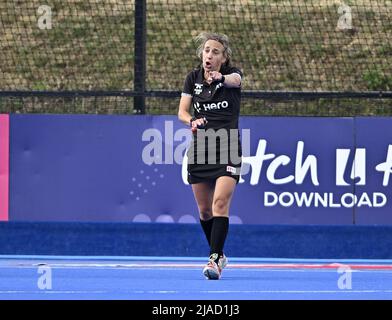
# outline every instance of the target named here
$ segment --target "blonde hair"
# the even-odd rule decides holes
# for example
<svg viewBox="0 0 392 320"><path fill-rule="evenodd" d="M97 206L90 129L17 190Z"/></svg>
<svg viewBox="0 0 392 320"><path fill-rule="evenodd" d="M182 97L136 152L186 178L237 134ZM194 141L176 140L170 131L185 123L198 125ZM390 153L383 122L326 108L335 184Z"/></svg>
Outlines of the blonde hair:
<svg viewBox="0 0 392 320"><path fill-rule="evenodd" d="M207 32L202 32L195 38L195 42L199 45L198 46L196 50L196 53L199 58L202 59L202 55L205 44L208 40L214 40L222 44L224 48L223 53L223 54L226 59L225 65L229 65L232 54L232 51L229 44L229 39L227 35Z"/></svg>

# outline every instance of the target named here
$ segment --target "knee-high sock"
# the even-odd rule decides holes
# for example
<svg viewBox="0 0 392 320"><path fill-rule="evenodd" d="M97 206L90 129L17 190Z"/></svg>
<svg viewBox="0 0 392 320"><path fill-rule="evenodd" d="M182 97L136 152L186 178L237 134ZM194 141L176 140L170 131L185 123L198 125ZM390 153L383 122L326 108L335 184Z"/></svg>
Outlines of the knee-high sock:
<svg viewBox="0 0 392 320"><path fill-rule="evenodd" d="M211 245L211 234L214 218L212 217L211 219L207 220L201 220L200 218L200 223L207 239L209 246Z"/></svg>
<svg viewBox="0 0 392 320"><path fill-rule="evenodd" d="M210 255L216 252L219 256L223 255L223 250L229 226L229 218L227 217L214 217L211 234Z"/></svg>

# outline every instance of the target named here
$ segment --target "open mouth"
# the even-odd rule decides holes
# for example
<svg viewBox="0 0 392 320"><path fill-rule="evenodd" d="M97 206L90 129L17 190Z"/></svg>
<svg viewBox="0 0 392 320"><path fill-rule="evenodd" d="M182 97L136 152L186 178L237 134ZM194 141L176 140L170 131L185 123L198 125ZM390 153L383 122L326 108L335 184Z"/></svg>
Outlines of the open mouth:
<svg viewBox="0 0 392 320"><path fill-rule="evenodd" d="M207 61L205 63L205 67L209 69L213 66L212 65L211 62Z"/></svg>

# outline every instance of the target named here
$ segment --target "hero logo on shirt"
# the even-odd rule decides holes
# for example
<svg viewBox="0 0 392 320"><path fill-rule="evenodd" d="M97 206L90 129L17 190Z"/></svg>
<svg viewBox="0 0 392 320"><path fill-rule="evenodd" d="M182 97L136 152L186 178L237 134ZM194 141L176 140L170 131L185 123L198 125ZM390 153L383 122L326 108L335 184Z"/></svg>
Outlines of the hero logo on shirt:
<svg viewBox="0 0 392 320"><path fill-rule="evenodd" d="M201 106L205 109L203 110L207 111L210 110L223 109L227 108L229 105L228 101L219 101L221 102L213 103L206 103Z"/></svg>
<svg viewBox="0 0 392 320"><path fill-rule="evenodd" d="M199 113L200 113L200 109L201 111L199 102L197 102L193 104L195 110Z"/></svg>
<svg viewBox="0 0 392 320"><path fill-rule="evenodd" d="M195 83L195 87L194 92L197 96L198 95L202 92L202 88L203 84L201 84Z"/></svg>
<svg viewBox="0 0 392 320"><path fill-rule="evenodd" d="M205 103L201 105L199 104L201 103L197 102L193 104L194 108L199 113L202 107L204 110L204 111L224 109L228 107L229 105L228 101L219 101L221 102L213 103Z"/></svg>

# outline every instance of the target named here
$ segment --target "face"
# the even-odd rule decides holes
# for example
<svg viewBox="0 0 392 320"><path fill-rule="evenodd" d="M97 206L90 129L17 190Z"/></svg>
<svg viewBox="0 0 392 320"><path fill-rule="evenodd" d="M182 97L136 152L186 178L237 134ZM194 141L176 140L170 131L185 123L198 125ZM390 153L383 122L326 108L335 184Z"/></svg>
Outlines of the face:
<svg viewBox="0 0 392 320"><path fill-rule="evenodd" d="M221 65L225 63L226 59L223 53L224 53L224 47L220 42L213 40L209 40L205 43L202 55L203 66L204 70L209 71L219 71L221 66Z"/></svg>

